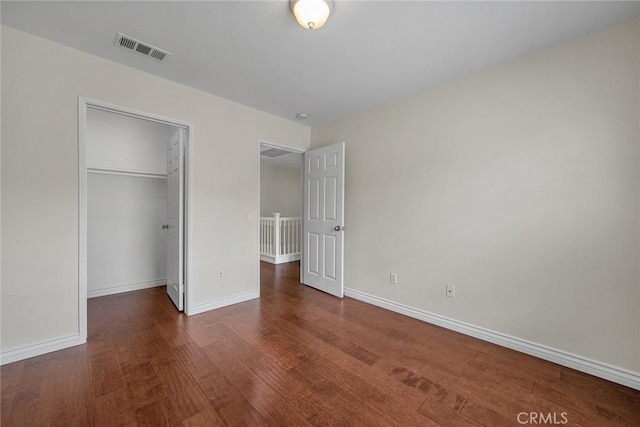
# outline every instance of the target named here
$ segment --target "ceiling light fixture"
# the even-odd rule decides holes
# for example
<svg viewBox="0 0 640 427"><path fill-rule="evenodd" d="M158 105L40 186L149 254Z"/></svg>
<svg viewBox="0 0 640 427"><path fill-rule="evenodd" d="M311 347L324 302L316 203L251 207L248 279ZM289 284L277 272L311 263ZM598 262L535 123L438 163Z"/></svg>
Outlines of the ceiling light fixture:
<svg viewBox="0 0 640 427"><path fill-rule="evenodd" d="M304 113L298 113L296 116L296 118L300 120L304 120L308 118L308 114Z"/></svg>
<svg viewBox="0 0 640 427"><path fill-rule="evenodd" d="M293 15L297 21L303 28L312 30L321 28L326 22L331 12L333 4L332 0L290 0L289 4Z"/></svg>

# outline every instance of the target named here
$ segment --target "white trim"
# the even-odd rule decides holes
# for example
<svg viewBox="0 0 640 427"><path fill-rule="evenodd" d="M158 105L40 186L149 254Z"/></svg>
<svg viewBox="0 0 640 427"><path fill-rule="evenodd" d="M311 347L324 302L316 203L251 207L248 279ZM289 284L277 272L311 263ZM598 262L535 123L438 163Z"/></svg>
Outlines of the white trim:
<svg viewBox="0 0 640 427"><path fill-rule="evenodd" d="M628 370L571 353L526 340L484 328L395 302L353 289L345 288L345 296L349 297L445 328L508 348L546 360L620 384L640 390L640 373Z"/></svg>
<svg viewBox="0 0 640 427"><path fill-rule="evenodd" d="M86 342L86 338L82 338L80 333L69 335L55 339L43 341L39 343L27 345L9 350L3 351L0 354L0 364L3 365L14 362L67 348L87 343Z"/></svg>
<svg viewBox="0 0 640 427"><path fill-rule="evenodd" d="M127 116L153 121L185 129L187 134L186 147L185 204L185 271L185 303L184 311L187 315L192 314L192 298L190 290L193 284L189 282L192 275L192 253L191 249L193 216L193 153L194 127L192 123L134 109L94 99L78 96L78 156L79 196L79 230L78 305L78 328L80 337L86 341L87 333L87 169L86 148L87 126L87 109L92 108Z"/></svg>
<svg viewBox="0 0 640 427"><path fill-rule="evenodd" d="M100 297L103 296L133 291L146 289L155 287L166 286L166 278L162 279L157 279L152 281L148 281L129 284L117 286L95 290L88 290L87 295L88 298Z"/></svg>
<svg viewBox="0 0 640 427"><path fill-rule="evenodd" d="M88 224L87 217L88 181L86 152L88 100L82 97L78 97L78 179L79 183L78 192L78 237L79 241L78 250L78 331L81 339L86 342L87 336L88 323L87 316L87 293L88 269L87 248Z"/></svg>
<svg viewBox="0 0 640 427"><path fill-rule="evenodd" d="M254 290L232 296L223 298L216 300L196 305L190 314L191 315L199 314L208 311L220 308L239 303L258 298L260 297L258 290Z"/></svg>
<svg viewBox="0 0 640 427"><path fill-rule="evenodd" d="M160 123L187 129L192 126L189 122L187 122L147 112L102 101L79 96L85 103L87 105L95 109L113 113L134 118L139 118Z"/></svg>
<svg viewBox="0 0 640 427"><path fill-rule="evenodd" d="M185 194L184 207L184 220L185 224L184 235L185 242L184 243L184 299L185 297L184 312L187 315L191 315L193 310L193 292L190 290L196 288L192 280L193 276L192 272L193 260L192 242L193 242L193 210L194 156L194 144L195 132L193 124L188 124L187 128L186 153L185 151L186 161L184 179Z"/></svg>
<svg viewBox="0 0 640 427"><path fill-rule="evenodd" d="M261 260L261 220L260 222L261 214L261 154L260 156L262 140L258 138L257 143L257 186L256 211L253 217L256 223L255 225L256 247L256 265L257 277L256 292L260 298L261 270L260 264Z"/></svg>
<svg viewBox="0 0 640 427"><path fill-rule="evenodd" d="M259 138L261 139L258 139L258 155L260 158L260 146L263 145L273 148L285 150L294 153L304 154L307 150L302 149L288 146L277 143L274 143L264 139Z"/></svg>

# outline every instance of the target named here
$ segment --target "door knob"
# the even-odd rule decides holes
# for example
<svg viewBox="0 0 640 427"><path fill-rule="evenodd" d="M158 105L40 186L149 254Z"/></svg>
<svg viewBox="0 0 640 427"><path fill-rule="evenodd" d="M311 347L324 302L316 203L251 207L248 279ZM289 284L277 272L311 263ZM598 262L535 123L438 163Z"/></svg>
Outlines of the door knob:
<svg viewBox="0 0 640 427"><path fill-rule="evenodd" d="M163 224L162 227L163 230L166 229L170 228L168 226L168 224Z"/></svg>
<svg viewBox="0 0 640 427"><path fill-rule="evenodd" d="M344 227L338 225L334 227L334 231L340 231L344 230Z"/></svg>

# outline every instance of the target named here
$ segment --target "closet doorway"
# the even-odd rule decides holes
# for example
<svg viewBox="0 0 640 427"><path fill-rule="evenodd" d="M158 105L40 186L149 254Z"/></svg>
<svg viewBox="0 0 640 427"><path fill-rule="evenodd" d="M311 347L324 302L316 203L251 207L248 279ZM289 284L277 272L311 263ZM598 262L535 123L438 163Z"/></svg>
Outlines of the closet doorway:
<svg viewBox="0 0 640 427"><path fill-rule="evenodd" d="M80 325L86 337L86 299L165 285L168 295L178 310L188 312L188 208L190 199L189 156L191 126L187 123L80 97L79 106L80 237L79 294Z"/></svg>

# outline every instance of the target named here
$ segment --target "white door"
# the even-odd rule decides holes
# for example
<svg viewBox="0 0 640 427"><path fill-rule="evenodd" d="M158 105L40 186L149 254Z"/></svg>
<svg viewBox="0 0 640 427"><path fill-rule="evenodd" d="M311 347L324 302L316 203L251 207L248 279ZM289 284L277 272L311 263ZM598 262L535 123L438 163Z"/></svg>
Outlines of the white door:
<svg viewBox="0 0 640 427"><path fill-rule="evenodd" d="M184 184L184 129L179 129L174 137L169 141L168 148L167 180L168 190L168 227L167 250L167 293L179 311L184 311L184 282L183 278L184 258L184 208Z"/></svg>
<svg viewBox="0 0 640 427"><path fill-rule="evenodd" d="M343 294L344 196L344 161L345 143L336 144L304 153L304 168L303 172L304 192L303 244L302 283L342 298Z"/></svg>

